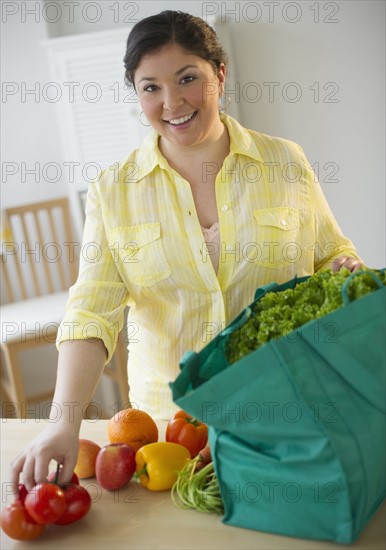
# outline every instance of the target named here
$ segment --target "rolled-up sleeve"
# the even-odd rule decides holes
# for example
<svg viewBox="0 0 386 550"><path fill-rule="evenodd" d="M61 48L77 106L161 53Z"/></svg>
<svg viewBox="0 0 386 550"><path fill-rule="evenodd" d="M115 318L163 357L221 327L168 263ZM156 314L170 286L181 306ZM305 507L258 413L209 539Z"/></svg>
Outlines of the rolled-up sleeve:
<svg viewBox="0 0 386 550"><path fill-rule="evenodd" d="M84 229L79 261L79 274L76 282L69 290L69 296L66 306L65 315L58 329L56 344L58 348L61 342L67 340L80 340L97 338L103 341L107 351L106 362L110 361L116 346L118 335L124 324L124 310L128 300L128 290L122 281L107 240L101 205L98 182L93 180L89 186L86 205L86 219Z"/></svg>
<svg viewBox="0 0 386 550"><path fill-rule="evenodd" d="M357 253L356 249L351 240L345 237L339 225L336 220L321 188L320 184L314 171L311 167L304 153L303 149L299 146L302 159L304 163L310 195L310 206L314 213L316 242L315 243L314 267L316 271L323 269L331 269L333 261L340 256L347 256L360 259Z"/></svg>

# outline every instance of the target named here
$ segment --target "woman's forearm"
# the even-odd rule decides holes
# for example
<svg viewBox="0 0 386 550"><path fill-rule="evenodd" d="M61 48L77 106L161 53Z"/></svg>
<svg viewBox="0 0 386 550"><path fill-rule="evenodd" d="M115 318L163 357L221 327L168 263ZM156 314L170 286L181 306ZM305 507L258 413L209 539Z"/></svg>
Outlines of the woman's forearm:
<svg viewBox="0 0 386 550"><path fill-rule="evenodd" d="M73 423L75 429L79 430L85 408L91 399L102 374L105 364L107 352L102 340L96 339L88 340L63 341L59 348L59 355L56 385L50 419Z"/></svg>
<svg viewBox="0 0 386 550"><path fill-rule="evenodd" d="M106 359L106 350L102 340L78 340L62 342L59 348L59 356L56 385L49 421L45 429L40 432L27 448L22 449L12 462L11 467L11 480L17 488L20 474L29 491L35 484L46 480L48 473L50 461L54 459L63 466L60 476L61 482L66 482L71 478L77 457L79 432L84 410L92 397L98 382L102 374Z"/></svg>

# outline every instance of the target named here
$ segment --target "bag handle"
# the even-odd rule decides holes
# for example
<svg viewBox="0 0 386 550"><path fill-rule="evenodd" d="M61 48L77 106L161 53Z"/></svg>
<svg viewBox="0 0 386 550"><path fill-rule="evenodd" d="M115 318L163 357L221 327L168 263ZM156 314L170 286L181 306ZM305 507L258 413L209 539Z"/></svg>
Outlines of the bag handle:
<svg viewBox="0 0 386 550"><path fill-rule="evenodd" d="M257 289L255 293L254 300L255 301L259 299L267 293L275 290L278 289L279 285L275 282L272 282L258 288Z"/></svg>
<svg viewBox="0 0 386 550"><path fill-rule="evenodd" d="M350 304L351 302L348 295L348 287L353 278L358 275L362 274L366 274L370 275L377 284L380 289L384 286L382 282L377 275L373 272L372 271L360 270L361 271L356 271L351 273L350 275L345 281L342 286L341 292L343 303L346 306Z"/></svg>
<svg viewBox="0 0 386 550"><path fill-rule="evenodd" d="M169 383L169 387L171 388L174 401L185 395L189 388L198 386L202 381L199 374L200 370L200 363L198 353L191 351L187 351L183 356L180 365L181 372L177 379Z"/></svg>
<svg viewBox="0 0 386 550"><path fill-rule="evenodd" d="M222 330L221 335L223 337L227 336L242 327L252 314L252 310L250 306L247 306L233 322L229 326ZM258 288L257 289L254 296L254 302L256 301L269 292L277 289L279 284L272 282Z"/></svg>
<svg viewBox="0 0 386 550"><path fill-rule="evenodd" d="M224 329L223 330L221 334L222 336L226 336L233 333L235 331L242 327L252 314L252 310L250 307L246 307L243 311L241 315L235 320L236 321Z"/></svg>
<svg viewBox="0 0 386 550"><path fill-rule="evenodd" d="M221 336L227 336L242 327L252 314L252 310L250 306L247 306L242 312L239 317L234 320L231 324L222 331ZM254 297L254 303L261 298L266 294L270 292L278 290L280 287L276 282L272 282L257 288Z"/></svg>
<svg viewBox="0 0 386 550"><path fill-rule="evenodd" d="M289 281L286 282L279 285L278 283L274 282L269 283L258 288L255 293L254 300L255 301L259 299L269 292L273 291L276 292L284 290L291 289L295 288L298 284L303 282L307 280L311 276L298 277L296 274L295 277Z"/></svg>
<svg viewBox="0 0 386 550"><path fill-rule="evenodd" d="M247 306L242 312L232 323L221 332L221 336L227 336L242 327L252 314L252 310L250 306ZM272 282L257 288L254 297L254 303L261 298L266 294L273 291L276 291L281 288L276 282ZM294 282L298 282L297 276L295 277ZM301 281L304 279L299 280Z"/></svg>

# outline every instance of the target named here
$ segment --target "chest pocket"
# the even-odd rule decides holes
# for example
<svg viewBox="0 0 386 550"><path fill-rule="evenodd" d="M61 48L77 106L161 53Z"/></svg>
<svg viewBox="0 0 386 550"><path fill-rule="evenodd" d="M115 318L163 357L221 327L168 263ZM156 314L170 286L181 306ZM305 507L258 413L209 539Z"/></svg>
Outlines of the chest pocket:
<svg viewBox="0 0 386 550"><path fill-rule="evenodd" d="M258 264L272 268L282 267L300 260L302 253L300 238L300 221L299 210L293 208L283 207L277 208L254 210L254 217L257 224L257 250L258 256L256 260Z"/></svg>
<svg viewBox="0 0 386 550"><path fill-rule="evenodd" d="M112 250L116 260L120 263L128 280L141 286L151 286L171 275L171 271L165 255L161 237L161 224L157 222L130 226L124 226L115 228L109 232L110 249Z"/></svg>

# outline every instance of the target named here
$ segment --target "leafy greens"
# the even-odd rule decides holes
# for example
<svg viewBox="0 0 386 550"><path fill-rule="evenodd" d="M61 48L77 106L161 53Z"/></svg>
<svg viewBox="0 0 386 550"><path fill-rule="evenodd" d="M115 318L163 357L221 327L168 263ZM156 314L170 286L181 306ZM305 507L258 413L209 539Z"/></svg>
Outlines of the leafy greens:
<svg viewBox="0 0 386 550"><path fill-rule="evenodd" d="M225 349L228 362L232 364L271 340L284 336L308 322L324 316L338 309L343 306L342 287L351 272L344 268L334 274L331 270L322 270L309 277L306 281L297 284L294 288L284 290L280 292L268 292L254 305L251 315L244 325L229 336ZM353 277L349 284L347 292L350 303L380 287L370 273L371 272L386 286L386 270L366 270Z"/></svg>

